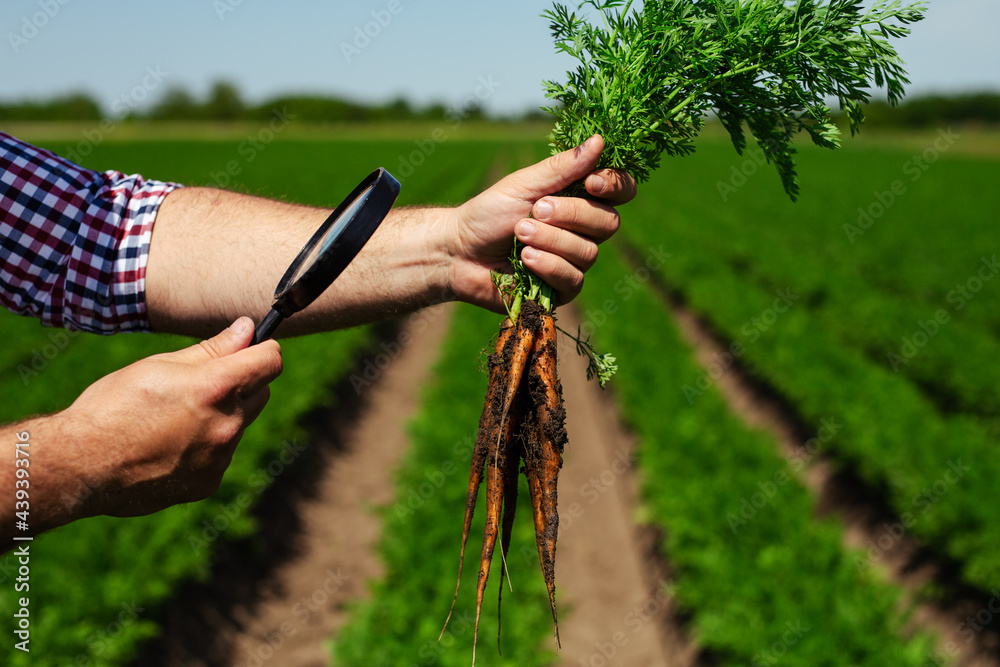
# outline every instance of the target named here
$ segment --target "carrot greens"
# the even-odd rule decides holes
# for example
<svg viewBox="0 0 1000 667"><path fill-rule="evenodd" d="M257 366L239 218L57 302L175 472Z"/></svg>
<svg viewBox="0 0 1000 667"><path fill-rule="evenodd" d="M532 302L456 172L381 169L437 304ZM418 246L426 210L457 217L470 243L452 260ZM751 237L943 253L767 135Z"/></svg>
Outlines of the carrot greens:
<svg viewBox="0 0 1000 667"><path fill-rule="evenodd" d="M885 87L889 103L898 103L908 82L900 57L888 40L909 34L908 25L922 19L925 3L878 2L869 10L864 10L861 0L797 0L646 0L640 10L631 10L632 3L619 0L587 0L579 6L596 15L597 23L559 3L545 13L558 49L580 62L563 83L545 82L546 95L558 104L547 109L558 119L550 137L554 153L572 147L598 132L607 142L599 166L622 169L643 182L658 165L662 154L684 156L694 151L693 141L713 113L729 132L739 154L747 147L745 126L777 170L785 190L793 200L798 194L792 140L799 131L805 131L815 144L827 148L838 148L840 135L826 100L836 99L849 120L853 134L865 120L862 105L870 100L870 86Z"/></svg>

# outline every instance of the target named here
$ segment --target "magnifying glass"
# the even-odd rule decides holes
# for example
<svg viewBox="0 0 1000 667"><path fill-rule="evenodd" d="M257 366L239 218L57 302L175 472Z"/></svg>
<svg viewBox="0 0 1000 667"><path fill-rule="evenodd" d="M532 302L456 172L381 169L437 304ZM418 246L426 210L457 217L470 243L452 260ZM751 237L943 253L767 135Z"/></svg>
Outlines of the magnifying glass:
<svg viewBox="0 0 1000 667"><path fill-rule="evenodd" d="M283 320L308 306L341 274L371 237L393 205L401 189L400 183L382 167L367 176L344 200L324 222L305 245L290 265L276 287L272 308L256 327L250 345L254 345L271 337L277 327Z"/></svg>

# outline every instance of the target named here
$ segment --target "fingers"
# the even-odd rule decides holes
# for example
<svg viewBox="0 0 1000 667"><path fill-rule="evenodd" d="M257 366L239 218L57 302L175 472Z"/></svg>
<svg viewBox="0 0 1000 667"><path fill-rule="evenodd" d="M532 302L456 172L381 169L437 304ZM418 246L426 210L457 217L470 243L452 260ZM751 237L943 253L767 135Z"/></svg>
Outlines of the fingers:
<svg viewBox="0 0 1000 667"><path fill-rule="evenodd" d="M196 453L191 462L190 470L193 476L211 480L217 478L213 485L203 497L211 495L225 471L229 467L236 449L245 430L262 412L270 397L270 387L265 384L257 389L240 397L237 392L231 393L220 403L215 405L218 411L213 419L211 428L207 429L204 444Z"/></svg>
<svg viewBox="0 0 1000 667"><path fill-rule="evenodd" d="M230 392L225 400L215 406L218 411L213 418L210 427L205 430L202 445L191 453L184 477L191 482L188 491L194 495L181 501L199 500L214 494L225 472L231 464L236 449L246 429L262 412L270 397L270 387L266 384L242 397Z"/></svg>
<svg viewBox="0 0 1000 667"><path fill-rule="evenodd" d="M244 317L236 321L230 328L213 338L181 351L190 355L187 360L190 364L194 358L201 356L209 357L190 371L202 380L201 385L205 393L200 395L219 412L223 422L233 422L220 431L215 440L225 442L236 436L228 434L227 428L236 429L239 433L257 417L265 405L270 395L268 385L282 372L282 358L279 344L273 340L266 340L252 347L247 347L253 333L252 320Z"/></svg>
<svg viewBox="0 0 1000 667"><path fill-rule="evenodd" d="M611 237L620 227L620 218L618 212L610 205L578 198L554 197L545 197L537 202L531 211L534 218L549 225L576 233L600 243Z"/></svg>
<svg viewBox="0 0 1000 667"><path fill-rule="evenodd" d="M268 384L280 375L282 368L282 358L279 344L271 338L253 347L213 361L205 371L216 374L217 380L223 386L235 391L240 396L247 397Z"/></svg>
<svg viewBox="0 0 1000 667"><path fill-rule="evenodd" d="M594 135L578 147L560 153L536 164L520 170L501 181L501 188L527 201L532 201L546 195L556 193L578 180L585 179L584 184L588 193L609 203L617 205L630 201L637 195L637 184L634 178L626 172L613 169L595 170L604 147L604 139L599 135Z"/></svg>
<svg viewBox="0 0 1000 667"><path fill-rule="evenodd" d="M190 347L165 356L174 361L179 361L187 363L199 363L224 357L248 346L253 334L253 321L247 317L239 317L230 327L211 338Z"/></svg>
<svg viewBox="0 0 1000 667"><path fill-rule="evenodd" d="M576 297L582 289L585 272L562 257L553 253L532 247L525 247L521 254L521 259L528 268L549 285L557 292L557 304L565 303Z"/></svg>
<svg viewBox="0 0 1000 667"><path fill-rule="evenodd" d="M515 235L526 247L522 257L528 267L564 296L571 298L578 292L583 281L583 273L591 268L598 255L598 243L605 240L618 230L620 222L617 212L609 205L576 198L547 197L539 200L534 209L535 220L525 219L515 224Z"/></svg>
<svg viewBox="0 0 1000 667"><path fill-rule="evenodd" d="M577 234L529 219L524 219L515 226L515 235L527 247L557 255L583 271L589 270L598 256L598 247L595 242Z"/></svg>
<svg viewBox="0 0 1000 667"><path fill-rule="evenodd" d="M211 338L179 351L161 356L165 360L192 364L214 364L199 371L209 376L211 384L224 396L235 390L240 396L248 396L275 379L282 370L280 347L275 340L265 341L251 348L247 348L253 336L253 321L247 317L240 317L230 327Z"/></svg>
<svg viewBox="0 0 1000 667"><path fill-rule="evenodd" d="M599 135L594 135L578 147L559 153L536 164L520 170L506 177L498 186L502 189L526 201L533 201L545 195L554 193L583 178L595 168L604 146L604 139Z"/></svg>
<svg viewBox="0 0 1000 667"><path fill-rule="evenodd" d="M637 184L634 178L626 172L610 169L602 169L594 172L586 178L585 185L587 192L608 202L615 205L620 205L632 200L637 195Z"/></svg>

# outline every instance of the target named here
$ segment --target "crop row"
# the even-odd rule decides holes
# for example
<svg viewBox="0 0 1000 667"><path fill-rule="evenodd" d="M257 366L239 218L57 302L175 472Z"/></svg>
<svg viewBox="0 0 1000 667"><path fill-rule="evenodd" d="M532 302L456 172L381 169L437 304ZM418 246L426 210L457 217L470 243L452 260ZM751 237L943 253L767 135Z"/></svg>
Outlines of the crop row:
<svg viewBox="0 0 1000 667"><path fill-rule="evenodd" d="M661 228L663 239L733 268L748 282L766 289L791 288L801 299L796 307L807 308L840 343L863 351L872 361L908 378L943 410L990 417L1000 409L1000 365L981 361L1000 356L1000 285L996 238L992 231L991 214L1000 204L1000 195L990 186L997 161L938 153L929 139L930 154L885 149L822 155L809 150L803 154L803 172L815 176L798 205L786 201L765 170L734 192L726 192L725 200L714 191L709 170L721 175L748 164L729 165L734 156L710 150L691 159L690 165L666 164L654 186L669 194L669 206L654 211L663 201L639 201L640 219ZM923 163L923 154L940 156L931 163ZM938 146L947 147L948 142L939 137Z"/></svg>
<svg viewBox="0 0 1000 667"><path fill-rule="evenodd" d="M420 410L409 425L410 451L396 472L396 501L382 510L383 532L379 548L386 574L373 585L371 598L356 608L350 623L339 632L333 646L336 665L409 664L467 665L472 646L480 539L484 529L484 511L478 512L472 526L460 594L447 632L437 641L454 594L450 582L456 577L470 459L486 385L484 345L496 331L499 316L466 306L458 306L431 379L422 394ZM547 597L538 565L531 522L518 520L514 527L511 555L506 561L514 591L504 590L502 657L497 654L498 617L493 603L501 562L495 559L480 628L477 665L549 665L553 654L538 648L550 636ZM491 180L542 156L537 145L527 144L488 150L494 157ZM524 518L532 514L526 487L522 478L517 514ZM481 489L479 507L484 507Z"/></svg>
<svg viewBox="0 0 1000 667"><path fill-rule="evenodd" d="M659 271L732 344L731 353L710 372L692 373L681 379L681 393L695 405L718 375L739 360L788 399L804 419L815 425L832 415L845 426L829 450L839 461L852 465L873 489L884 491L904 530L960 564L964 580L987 591L1000 584L1000 527L993 512L1000 469L994 438L984 417L996 403L995 307L1000 282L988 284L961 310L950 309L946 293L977 271L985 251L982 213L969 202L984 193L974 187L983 180L961 160L943 161L900 195L895 205L853 245L845 237L837 213L859 201L858 186L846 185L861 174L865 183L890 177L900 154L858 152L842 155L837 165L825 165L824 178L833 183L834 192L817 182L803 188L815 202L793 206L782 202L776 187L764 216L766 197L758 192L765 184L736 193L727 204L704 198L708 191L676 169L660 174L656 183L663 195L637 203L624 233L635 248L663 245L674 253ZM895 335L921 344L909 363L897 368L887 362L885 346L901 355L903 344ZM941 219L947 215L936 199L954 203L950 219L970 234L953 238L941 231ZM881 234L896 239L915 261L910 268ZM871 164L883 164L883 176L872 176ZM947 198L942 194L948 185L955 188ZM904 225L892 216L905 214ZM943 308L948 319L934 315Z"/></svg>

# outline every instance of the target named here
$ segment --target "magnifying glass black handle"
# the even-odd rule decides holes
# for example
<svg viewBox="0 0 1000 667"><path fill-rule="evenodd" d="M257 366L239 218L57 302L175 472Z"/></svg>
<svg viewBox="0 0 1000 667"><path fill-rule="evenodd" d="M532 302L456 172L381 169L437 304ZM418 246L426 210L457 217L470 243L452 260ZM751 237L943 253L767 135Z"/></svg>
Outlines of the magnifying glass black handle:
<svg viewBox="0 0 1000 667"><path fill-rule="evenodd" d="M283 321L284 317L278 310L272 308L256 327L252 338L250 344L252 346L270 338L280 323Z"/></svg>

